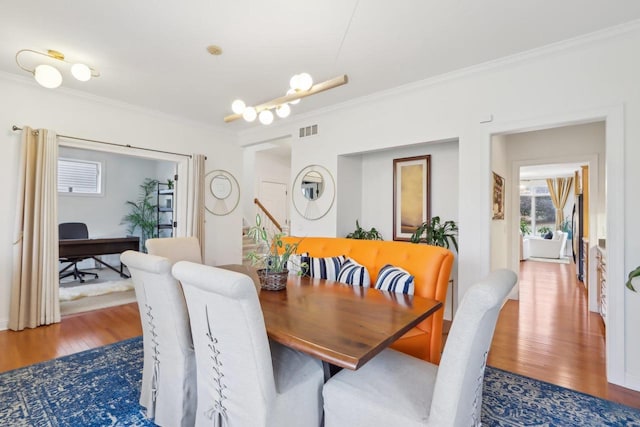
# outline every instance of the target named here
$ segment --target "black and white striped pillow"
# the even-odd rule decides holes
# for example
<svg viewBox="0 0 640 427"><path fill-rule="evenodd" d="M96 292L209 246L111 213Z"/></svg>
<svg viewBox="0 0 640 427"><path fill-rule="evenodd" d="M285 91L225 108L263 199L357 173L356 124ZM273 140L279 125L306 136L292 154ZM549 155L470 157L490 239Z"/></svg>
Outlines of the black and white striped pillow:
<svg viewBox="0 0 640 427"><path fill-rule="evenodd" d="M307 263L307 271L305 275L315 278L318 278L330 280L336 280L341 267L345 260L345 256L341 255L342 256L319 258L301 256L301 261Z"/></svg>
<svg viewBox="0 0 640 427"><path fill-rule="evenodd" d="M376 280L375 287L377 289L387 291L414 295L414 276L399 267L395 267L387 263L380 271Z"/></svg>
<svg viewBox="0 0 640 427"><path fill-rule="evenodd" d="M349 257L342 265L337 277L337 281L351 285L358 285L364 287L370 287L371 283L370 276L366 268Z"/></svg>

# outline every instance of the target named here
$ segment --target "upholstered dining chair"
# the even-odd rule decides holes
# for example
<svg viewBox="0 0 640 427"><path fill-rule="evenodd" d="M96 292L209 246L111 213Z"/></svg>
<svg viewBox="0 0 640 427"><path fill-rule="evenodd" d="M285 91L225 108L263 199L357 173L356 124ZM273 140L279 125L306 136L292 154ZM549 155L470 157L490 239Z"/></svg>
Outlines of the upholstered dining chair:
<svg viewBox="0 0 640 427"><path fill-rule="evenodd" d="M175 264L172 270L175 277L181 282L189 311L198 371L198 406L195 426L264 427L294 427L320 426L322 410L321 395L323 381L323 370L320 361L268 340L263 316L254 283L247 275L232 271L183 261Z"/></svg>
<svg viewBox="0 0 640 427"><path fill-rule="evenodd" d="M457 312L448 336L439 366L390 349L385 350L356 371L343 370L327 381L323 390L326 427L400 426L404 427L417 426L460 427L479 426L485 364L499 312L508 294L515 284L518 277L511 270L497 270L467 291Z"/></svg>
<svg viewBox="0 0 640 427"><path fill-rule="evenodd" d="M146 241L147 250L149 254L161 256L169 259L173 265L178 261L189 261L199 263L203 262L199 241L197 237L175 237L171 238L151 238Z"/></svg>
<svg viewBox="0 0 640 427"><path fill-rule="evenodd" d="M121 256L121 261L128 266L134 285L142 322L143 336L143 371L140 403L146 410L146 416L160 426L193 426L195 421L195 412L197 404L196 363L187 309L180 284L171 274L172 263L166 258L133 251L126 251Z"/></svg>

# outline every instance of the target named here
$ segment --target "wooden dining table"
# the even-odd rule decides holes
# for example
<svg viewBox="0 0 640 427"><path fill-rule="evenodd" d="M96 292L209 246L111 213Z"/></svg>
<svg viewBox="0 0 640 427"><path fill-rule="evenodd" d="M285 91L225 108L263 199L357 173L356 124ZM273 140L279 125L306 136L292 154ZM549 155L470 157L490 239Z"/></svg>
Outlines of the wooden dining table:
<svg viewBox="0 0 640 427"><path fill-rule="evenodd" d="M394 293L307 277L289 276L286 290L272 291L260 289L257 276L251 267L237 266L222 266L247 274L254 279L263 313L267 334L271 340L308 354L324 362L326 375L329 365L356 370L442 306L441 302L423 297Z"/></svg>

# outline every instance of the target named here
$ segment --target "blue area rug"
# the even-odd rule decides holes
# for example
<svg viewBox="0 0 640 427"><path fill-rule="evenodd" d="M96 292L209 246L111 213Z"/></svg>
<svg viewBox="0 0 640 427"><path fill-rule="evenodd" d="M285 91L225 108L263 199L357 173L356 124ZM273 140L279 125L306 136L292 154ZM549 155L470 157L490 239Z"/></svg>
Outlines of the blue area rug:
<svg viewBox="0 0 640 427"><path fill-rule="evenodd" d="M138 403L142 364L142 341L140 337L0 374L0 426L151 426L156 425L145 419L143 409ZM482 424L487 426L640 426L640 410L631 408L494 368L488 367L485 376L482 415Z"/></svg>

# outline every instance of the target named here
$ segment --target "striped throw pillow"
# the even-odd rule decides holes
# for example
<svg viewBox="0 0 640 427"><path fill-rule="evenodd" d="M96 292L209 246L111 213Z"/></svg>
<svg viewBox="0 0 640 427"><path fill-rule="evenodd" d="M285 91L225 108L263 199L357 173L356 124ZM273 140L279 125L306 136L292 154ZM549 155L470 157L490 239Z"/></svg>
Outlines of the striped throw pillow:
<svg viewBox="0 0 640 427"><path fill-rule="evenodd" d="M414 276L399 267L395 267L387 263L380 271L376 280L375 287L377 289L387 291L414 295Z"/></svg>
<svg viewBox="0 0 640 427"><path fill-rule="evenodd" d="M327 279L335 281L342 265L345 260L345 256L341 256L333 257L317 258L306 256L301 256L301 261L307 263L307 271L305 275L315 278Z"/></svg>
<svg viewBox="0 0 640 427"><path fill-rule="evenodd" d="M336 281L351 285L358 285L364 287L370 287L371 283L370 276L366 268L355 261L355 260L349 258L342 264Z"/></svg>

